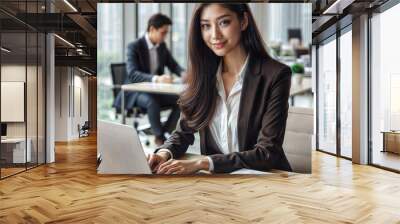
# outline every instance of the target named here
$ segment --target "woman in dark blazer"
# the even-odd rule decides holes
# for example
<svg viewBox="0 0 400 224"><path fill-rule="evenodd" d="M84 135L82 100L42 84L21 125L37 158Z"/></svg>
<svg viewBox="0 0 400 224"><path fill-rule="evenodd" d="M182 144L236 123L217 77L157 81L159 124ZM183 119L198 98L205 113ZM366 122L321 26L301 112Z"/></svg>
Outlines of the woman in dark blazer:
<svg viewBox="0 0 400 224"><path fill-rule="evenodd" d="M191 24L189 36L189 56L188 87L179 98L179 105L181 109L181 117L176 130L164 144L148 157L149 166L158 174L187 174L194 173L200 170L208 170L215 173L225 173L244 168L266 171L272 169L292 171L282 148L288 111L288 100L291 82L291 72L290 68L271 58L266 51L262 38L247 4L200 4L195 10ZM200 143L202 158L190 160L179 160L194 141L194 134L197 130L200 135Z"/></svg>

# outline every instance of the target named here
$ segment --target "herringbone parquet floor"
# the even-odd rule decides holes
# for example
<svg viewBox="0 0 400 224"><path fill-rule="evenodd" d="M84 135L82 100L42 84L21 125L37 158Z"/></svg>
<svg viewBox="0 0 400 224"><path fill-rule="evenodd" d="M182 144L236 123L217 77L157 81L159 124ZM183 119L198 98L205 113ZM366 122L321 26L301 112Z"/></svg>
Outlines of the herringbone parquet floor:
<svg viewBox="0 0 400 224"><path fill-rule="evenodd" d="M56 163L40 167L0 181L0 223L212 223L386 223L400 223L400 175L368 166L352 165L351 162L318 152L313 152L313 174L309 175L281 173L263 176L202 175L198 176L131 176L125 175L105 176L97 175L95 170L96 144L95 136L66 144L56 144Z"/></svg>

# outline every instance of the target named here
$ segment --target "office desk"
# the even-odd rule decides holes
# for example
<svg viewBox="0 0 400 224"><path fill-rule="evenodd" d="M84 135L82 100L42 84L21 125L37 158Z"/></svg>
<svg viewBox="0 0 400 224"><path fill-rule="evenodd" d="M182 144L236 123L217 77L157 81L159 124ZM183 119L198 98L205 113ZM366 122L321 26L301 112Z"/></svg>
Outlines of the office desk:
<svg viewBox="0 0 400 224"><path fill-rule="evenodd" d="M303 77L301 84L292 83L291 85L290 92L291 105L294 106L294 97L297 95L303 94L307 92L311 92L312 90L312 79L309 77Z"/></svg>
<svg viewBox="0 0 400 224"><path fill-rule="evenodd" d="M133 91L138 92L143 92L159 94L178 95L184 90L185 86L184 84L174 84L176 83L170 84L162 83L140 82L142 83L137 83L125 84L121 86L122 98L121 102L122 120L122 124L126 124L126 116L123 109L125 106L125 92ZM312 90L312 78L303 78L303 82L299 85L294 83L293 82L290 90L290 94L292 106L294 102L294 96L305 93Z"/></svg>
<svg viewBox="0 0 400 224"><path fill-rule="evenodd" d="M30 138L27 138L26 142L27 142L26 152L25 149L25 138L7 138L1 140L2 150L2 159L3 159L8 163L18 164L21 163L30 162L31 160L31 148L32 142Z"/></svg>
<svg viewBox="0 0 400 224"><path fill-rule="evenodd" d="M383 135L383 148L382 152L390 152L398 154L400 154L400 132L398 131L383 131L381 132Z"/></svg>
<svg viewBox="0 0 400 224"><path fill-rule="evenodd" d="M174 95L179 95L184 89L185 85L183 84L179 84L171 83L173 84L162 83L140 82L142 83L137 83L125 84L121 86L122 99L121 101L122 123L122 124L126 124L126 116L124 112L125 104L125 92L130 92L128 91L137 92L143 92L159 94Z"/></svg>
<svg viewBox="0 0 400 224"><path fill-rule="evenodd" d="M300 85L292 82L290 92L290 96L292 96L304 93L312 90L312 79L309 77L303 77L302 81Z"/></svg>

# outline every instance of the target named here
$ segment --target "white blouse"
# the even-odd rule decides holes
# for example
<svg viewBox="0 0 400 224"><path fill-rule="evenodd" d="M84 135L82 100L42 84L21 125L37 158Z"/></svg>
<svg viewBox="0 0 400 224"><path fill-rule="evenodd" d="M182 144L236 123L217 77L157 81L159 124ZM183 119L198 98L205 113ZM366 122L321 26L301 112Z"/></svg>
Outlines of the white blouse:
<svg viewBox="0 0 400 224"><path fill-rule="evenodd" d="M218 96L214 116L211 121L209 127L211 134L220 150L224 154L228 154L234 152L239 152L238 135L237 124L239 109L241 93L243 82L244 77L249 58L249 56L247 56L245 61L230 92L228 96L226 96L223 82L222 77L222 60L219 66L216 74L217 78L217 84ZM209 169L210 171L214 170L214 166L211 158L207 157L209 161Z"/></svg>

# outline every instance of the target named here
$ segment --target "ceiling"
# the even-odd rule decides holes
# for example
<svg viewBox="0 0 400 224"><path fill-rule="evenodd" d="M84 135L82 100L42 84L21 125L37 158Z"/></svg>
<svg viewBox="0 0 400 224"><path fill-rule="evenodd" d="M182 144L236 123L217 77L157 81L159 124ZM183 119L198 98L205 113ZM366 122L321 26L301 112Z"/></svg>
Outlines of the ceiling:
<svg viewBox="0 0 400 224"><path fill-rule="evenodd" d="M97 2L134 2L136 1L100 0L48 0L48 4L46 7L45 0L1 0L0 5L0 19L2 31L13 33L6 36L5 38L9 38L15 41L16 48L23 41L18 35L18 32L25 31L26 28L43 32L55 32L59 37L55 38L56 65L67 65L78 66L86 68L94 73L96 72L97 15L96 8ZM388 0L307 0L303 1L299 0L272 0L271 2L295 2L312 3L313 40L322 35L340 20L347 16L356 16L361 12L375 8ZM48 13L51 7L53 13Z"/></svg>
<svg viewBox="0 0 400 224"><path fill-rule="evenodd" d="M17 1L19 0L1 0L0 5L0 16L1 28L3 33L2 38L2 45L14 50L11 53L7 54L8 58L17 58L26 55L25 48L25 36L24 34L26 30L34 32L53 32L57 35L55 39L55 44L56 66L61 65L78 66L94 74L96 73L96 55L97 33L96 29L97 23L96 0L50 0L46 6L45 1L31 0ZM30 59L30 52L34 52L36 48L29 44L27 45L28 57ZM48 13L51 9L52 13Z"/></svg>
<svg viewBox="0 0 400 224"><path fill-rule="evenodd" d="M374 10L378 7L387 2L389 0L313 0L312 3L312 16L313 14L312 21L313 43L316 43L330 35L338 29L340 29L347 25L351 23L353 17L357 17L361 14L368 12L372 12Z"/></svg>

